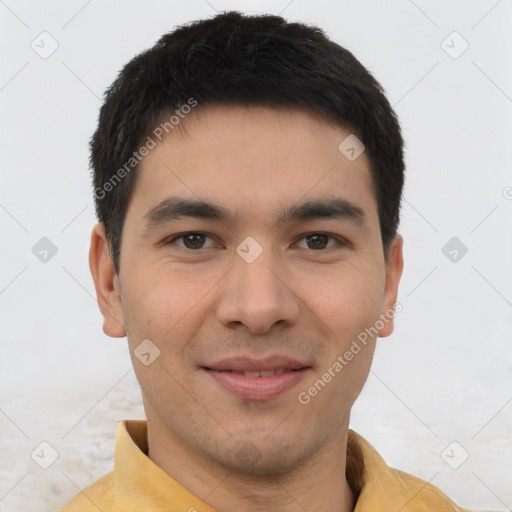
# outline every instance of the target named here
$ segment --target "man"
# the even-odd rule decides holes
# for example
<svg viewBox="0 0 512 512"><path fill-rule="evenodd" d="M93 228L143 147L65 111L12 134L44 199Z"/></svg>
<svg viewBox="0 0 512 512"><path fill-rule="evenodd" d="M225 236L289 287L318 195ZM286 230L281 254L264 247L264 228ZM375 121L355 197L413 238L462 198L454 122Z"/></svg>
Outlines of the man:
<svg viewBox="0 0 512 512"><path fill-rule="evenodd" d="M387 466L367 441L349 429L350 411L368 376L377 337L391 335L403 262L401 237L397 232L404 173L402 138L396 117L377 82L349 52L327 39L321 30L270 16L244 16L233 11L176 29L128 64L108 91L90 148L98 219L91 238L90 265L107 335L127 338L132 361L142 392L147 421L123 421L118 424L114 470L78 494L61 511L309 511L461 511L435 486Z"/></svg>

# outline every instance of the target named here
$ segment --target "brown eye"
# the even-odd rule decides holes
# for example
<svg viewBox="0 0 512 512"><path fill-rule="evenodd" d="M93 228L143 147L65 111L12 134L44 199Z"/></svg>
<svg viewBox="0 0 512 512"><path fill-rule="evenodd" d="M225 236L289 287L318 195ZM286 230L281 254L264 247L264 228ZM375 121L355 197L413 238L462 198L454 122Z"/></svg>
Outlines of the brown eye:
<svg viewBox="0 0 512 512"><path fill-rule="evenodd" d="M202 233L191 232L176 236L166 242L166 245L171 245L175 244L179 247L186 249L195 250L203 249L215 246L215 244L211 237ZM208 238L210 241L208 246L207 242Z"/></svg>
<svg viewBox="0 0 512 512"><path fill-rule="evenodd" d="M327 235L319 234L315 234L311 235L308 235L306 238L307 243L309 248L314 249L324 249L326 246L328 242L329 237Z"/></svg>
<svg viewBox="0 0 512 512"><path fill-rule="evenodd" d="M202 248L203 245L205 240L205 236L201 234L191 234L183 236L184 245L188 248L191 249L197 249Z"/></svg>
<svg viewBox="0 0 512 512"><path fill-rule="evenodd" d="M328 234L322 233L312 233L302 237L296 245L300 248L316 250L320 250L327 249L337 246L341 247L344 245L343 241L334 236Z"/></svg>

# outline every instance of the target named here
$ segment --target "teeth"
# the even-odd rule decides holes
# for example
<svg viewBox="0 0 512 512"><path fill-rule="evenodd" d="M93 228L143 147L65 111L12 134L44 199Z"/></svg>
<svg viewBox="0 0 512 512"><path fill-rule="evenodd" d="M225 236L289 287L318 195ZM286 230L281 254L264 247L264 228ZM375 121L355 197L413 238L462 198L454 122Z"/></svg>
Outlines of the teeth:
<svg viewBox="0 0 512 512"><path fill-rule="evenodd" d="M257 377L271 377L275 375L280 375L285 373L286 369L281 369L261 371L250 371L244 372L233 370L223 370L209 369L212 371L216 372L231 373L240 375L244 375L246 377L256 378ZM292 370L287 370L290 371Z"/></svg>
<svg viewBox="0 0 512 512"><path fill-rule="evenodd" d="M277 370L260 371L248 372L243 372L243 375L247 377L271 377L275 375L279 375L284 373L285 371L284 369L281 369Z"/></svg>
<svg viewBox="0 0 512 512"><path fill-rule="evenodd" d="M243 372L243 375L247 377L258 377L260 376L260 372L256 371L254 372Z"/></svg>

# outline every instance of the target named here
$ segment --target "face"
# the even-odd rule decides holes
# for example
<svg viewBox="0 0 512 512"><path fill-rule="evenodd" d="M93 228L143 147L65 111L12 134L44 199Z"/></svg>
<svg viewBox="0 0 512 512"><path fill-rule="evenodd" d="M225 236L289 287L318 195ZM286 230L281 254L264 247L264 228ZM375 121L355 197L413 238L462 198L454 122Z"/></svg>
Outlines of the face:
<svg viewBox="0 0 512 512"><path fill-rule="evenodd" d="M376 338L393 332L392 312L402 268L402 239L397 235L385 261L381 241L377 206L365 153L351 162L337 147L351 133L300 110L209 106L192 113L185 119L185 132L175 130L144 157L126 215L121 248L119 277L114 272L100 225L95 228L91 250L91 267L105 318L104 331L113 337L127 334L133 365L141 387L148 421L166 433L168 439L210 461L239 472L277 474L295 469L315 454L325 453L346 434L350 410L368 375Z"/></svg>

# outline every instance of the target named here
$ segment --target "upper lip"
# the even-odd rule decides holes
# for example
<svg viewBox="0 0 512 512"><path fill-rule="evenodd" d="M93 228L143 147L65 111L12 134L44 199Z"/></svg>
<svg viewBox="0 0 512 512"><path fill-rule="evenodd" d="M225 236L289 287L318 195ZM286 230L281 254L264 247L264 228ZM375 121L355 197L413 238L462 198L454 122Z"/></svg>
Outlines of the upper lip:
<svg viewBox="0 0 512 512"><path fill-rule="evenodd" d="M281 369L290 371L308 367L309 365L293 358L279 355L275 355L262 358L256 358L244 356L234 357L224 359L203 366L203 368L220 371L228 371L228 370L241 372L262 371L281 370Z"/></svg>

